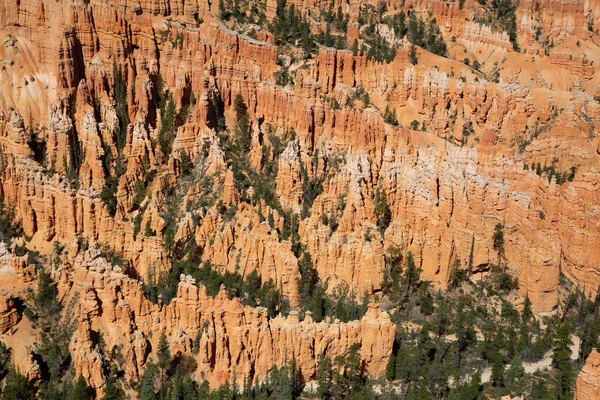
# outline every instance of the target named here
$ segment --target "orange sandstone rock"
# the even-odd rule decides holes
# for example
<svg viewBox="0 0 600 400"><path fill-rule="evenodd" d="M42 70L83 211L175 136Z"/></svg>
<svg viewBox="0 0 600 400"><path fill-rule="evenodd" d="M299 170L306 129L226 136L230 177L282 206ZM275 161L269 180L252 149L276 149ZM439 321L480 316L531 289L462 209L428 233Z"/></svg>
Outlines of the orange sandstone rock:
<svg viewBox="0 0 600 400"><path fill-rule="evenodd" d="M576 400L591 400L600 398L600 354L594 349L587 358L586 363L577 377L576 386L576 390L574 398Z"/></svg>

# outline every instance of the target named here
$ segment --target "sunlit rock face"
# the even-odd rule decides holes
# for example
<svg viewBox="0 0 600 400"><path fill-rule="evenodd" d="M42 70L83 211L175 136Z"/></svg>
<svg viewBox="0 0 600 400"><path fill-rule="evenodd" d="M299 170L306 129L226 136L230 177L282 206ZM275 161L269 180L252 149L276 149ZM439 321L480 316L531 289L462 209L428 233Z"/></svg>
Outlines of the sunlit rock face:
<svg viewBox="0 0 600 400"><path fill-rule="evenodd" d="M518 279L520 295L529 295L536 313L552 312L560 302L560 274L590 295L598 290L600 262L600 115L598 66L600 57L590 31L600 30L600 1L521 1L517 9L517 35L513 43L507 33L478 22L479 3L467 0L462 5L434 0L388 3L388 9L432 13L448 46L447 58L418 49L418 64L411 64L408 42L381 26L380 33L400 47L389 64L349 51L322 47L311 59L282 53L267 30L257 29L253 38L237 32L219 21L217 1L97 1L0 0L0 195L13 206L26 234L41 252L50 254L54 240L73 247L63 264L54 266L61 292L76 298L77 329L69 344L75 368L95 389L104 384L103 355L92 342L98 331L108 346L121 346L127 380L138 379L153 356L161 333L167 333L172 353L195 354L198 376L217 386L233 377L264 377L273 364L283 365L294 356L306 380L313 379L321 356L344 355L352 344L358 344L369 375L383 375L396 329L376 303L386 279L386 255L392 247L413 255L424 279L444 288L456 266L470 268L476 277L500 263ZM172 269L171 250L184 248L193 238L199 264L209 261L220 273L258 274L264 282L270 279L293 309L289 317L269 318L264 309L248 307L220 292L214 299L184 274L171 304L154 304L145 297L140 281ZM331 290L343 283L357 296L370 296L372 304L362 320L346 323L298 318L300 265L298 246L311 255L313 266ZM257 171L270 166L277 172L266 181L275 201L261 194L265 187L240 188L239 177L228 156L220 120L233 132L236 122L235 98L243 97L251 120L246 163ZM8 331L21 321L13 300L19 291L8 287L0 295L0 331ZM96 253L79 251L73 243L80 239L124 255L129 271L117 271ZM180 118L168 155L161 145L161 132L167 121L159 106L171 99ZM25 285L34 281L35 271L22 257L1 253L0 258ZM594 352L578 379L578 399L595 394ZM358 37L360 1L340 2L349 19L348 44ZM392 216L387 227L378 230L377 199L384 190ZM293 1L300 12L319 16L328 10L329 2ZM491 239L497 223L503 227L505 245L500 255ZM32 378L39 375L39 364L25 356L22 366ZM299 214L295 237L282 235L293 213ZM276 77L286 64L294 78L284 86ZM265 11L267 20L276 16L276 2L268 0ZM320 183L315 197L307 196L307 181ZM183 172L186 158L196 164L191 172ZM386 109L395 114L397 124L384 117ZM32 140L32 135L45 143L42 151ZM199 351L192 353L195 338L199 337ZM112 204L106 202L109 185Z"/></svg>

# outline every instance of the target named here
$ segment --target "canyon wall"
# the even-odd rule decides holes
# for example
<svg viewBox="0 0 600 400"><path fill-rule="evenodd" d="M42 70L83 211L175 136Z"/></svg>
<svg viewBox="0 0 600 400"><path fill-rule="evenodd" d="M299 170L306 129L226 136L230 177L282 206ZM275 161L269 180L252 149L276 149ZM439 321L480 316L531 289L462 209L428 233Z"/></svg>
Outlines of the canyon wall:
<svg viewBox="0 0 600 400"><path fill-rule="evenodd" d="M139 281L171 269L170 249L163 246L171 229L175 248L193 239L202 259L221 272L258 273L265 281L271 278L295 311L298 307L299 262L291 241L278 237L285 224L282 210L304 213L304 178L322 179L322 189L298 223L300 246L309 253L319 276L331 289L344 282L359 296L378 296L386 278L386 254L394 247L413 254L424 278L440 288L446 285L456 265L482 274L501 262L518 278L522 296L529 295L536 313L552 312L560 302L560 274L592 295L599 288L600 226L599 219L600 103L593 97L598 94L600 55L592 31L599 29L600 2L521 2L516 12L520 52L515 52L507 33L479 21L484 10L475 2L467 0L463 6L438 1L390 2L387 10L411 9L424 17L431 10L447 43L449 58L418 50L419 63L411 64L408 45L402 40L394 60L385 64L348 51L322 47L314 57L306 59L286 54L267 31L259 29L253 38L230 29L217 18L216 4L197 1L54 2L43 0L4 1L0 1L0 100L1 196L14 207L35 248L48 252L53 242L70 243L82 238L122 254L131 266L130 277L114 270L93 253L73 255L71 264L57 271L62 291L80 293L79 324L71 346L76 369L95 387L103 386L102 357L90 332L101 332L111 348L122 344L128 378L138 378L161 333L168 334L172 351L191 354L193 338L199 333L198 374L217 386L236 374L262 377L270 367L296 357L305 379L311 379L322 354L340 355L357 342L370 375L382 375L395 331L386 313L373 304L362 321L313 323L309 317L300 322L295 314L269 319L264 310L245 307L221 293L214 300L184 276L170 305L155 305L145 299ZM264 201L243 202L217 126L220 111L229 128L235 124L234 100L239 93L247 104L252 126L249 163L260 167L277 137L284 147L273 161L278 167L273 190L283 209L276 210ZM160 89L169 92L178 112L195 99L178 129L170 156L159 147L162 118ZM376 198L385 189L392 219L385 232L377 232ZM2 295L0 329L6 331L18 322L8 292ZM117 176L114 215L106 206L102 192L112 175ZM576 168L573 178L562 182L548 174L536 173L535 165L550 166L565 174ZM329 8L329 2L293 2L301 11L319 14ZM289 57L294 84L280 85L275 77ZM492 237L496 224L503 226L506 246L502 255L494 248ZM341 4L356 30L361 1ZM197 163L191 178L183 179L183 153ZM43 160L31 145L32 132L46 140ZM397 114L398 126L386 123L383 117L386 106ZM140 199L136 199L136 183L152 173ZM174 190L174 219L166 216L170 189ZM277 2L267 1L266 18L274 18ZM465 57L482 63L477 71L464 62ZM123 172L117 175L116 153L121 154ZM234 210L228 217L219 208Z"/></svg>

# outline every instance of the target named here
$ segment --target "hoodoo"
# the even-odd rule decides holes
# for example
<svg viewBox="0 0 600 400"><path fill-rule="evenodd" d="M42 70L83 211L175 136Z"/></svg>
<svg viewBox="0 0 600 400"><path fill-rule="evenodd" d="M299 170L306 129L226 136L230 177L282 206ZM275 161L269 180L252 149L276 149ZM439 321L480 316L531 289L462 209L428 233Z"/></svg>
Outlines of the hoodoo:
<svg viewBox="0 0 600 400"><path fill-rule="evenodd" d="M75 399L318 398L447 399L510 398L582 400L600 397L600 276L600 74L600 0L519 0L398 1L194 0L0 0L0 395L7 399L60 398Z"/></svg>

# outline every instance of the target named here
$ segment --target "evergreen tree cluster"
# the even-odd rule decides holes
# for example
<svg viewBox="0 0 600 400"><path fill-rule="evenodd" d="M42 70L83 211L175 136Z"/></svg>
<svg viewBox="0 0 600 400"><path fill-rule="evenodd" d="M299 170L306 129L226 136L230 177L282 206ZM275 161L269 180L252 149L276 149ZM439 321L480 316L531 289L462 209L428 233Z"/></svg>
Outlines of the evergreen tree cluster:
<svg viewBox="0 0 600 400"><path fill-rule="evenodd" d="M392 16L386 18L385 22L391 27L398 38L402 38L406 36L410 43L423 48L432 53L442 56L446 56L447 52L447 46L441 34L439 27L435 18L428 17L425 21L416 17L414 12L409 13L408 19L403 10Z"/></svg>
<svg viewBox="0 0 600 400"><path fill-rule="evenodd" d="M370 25L361 32L361 37L363 41L368 47L366 55L369 60L373 59L379 62L389 63L393 61L397 52L397 46L390 43L382 36L379 33L376 29L376 25Z"/></svg>
<svg viewBox="0 0 600 400"><path fill-rule="evenodd" d="M344 398L361 399L372 399L377 397L373 390L372 383L366 378L364 368L359 353L359 345L355 344L349 347L348 353L344 356L337 356L333 361L328 357L323 357L320 362L317 374L318 383L317 396L323 399L340 399Z"/></svg>
<svg viewBox="0 0 600 400"><path fill-rule="evenodd" d="M435 18L428 17L426 21L416 17L415 12L409 13L408 18L404 10L390 16L382 17L385 10L385 4L376 10L373 6L366 5L362 6L359 16L359 23L368 23L367 27L361 30L361 38L363 42L361 54L366 51L367 58L386 63L392 62L397 52L397 46L388 42L378 33L377 24L385 24L392 28L398 39L407 38L412 45L409 53L411 64L416 65L418 61L415 46L419 46L435 54L442 56L447 56L447 47ZM355 56L359 53L358 42L354 42L353 49Z"/></svg>
<svg viewBox="0 0 600 400"><path fill-rule="evenodd" d="M292 75L289 71L289 66L285 66L281 65L279 70L274 72L273 74L275 79L275 84L279 86L286 86L292 84L294 84L294 79Z"/></svg>
<svg viewBox="0 0 600 400"><path fill-rule="evenodd" d="M387 105L383 117L385 122L393 126L399 126L399 121L398 123L397 115L395 110L391 111Z"/></svg>
<svg viewBox="0 0 600 400"><path fill-rule="evenodd" d="M513 0L492 0L489 5L490 15L489 20L490 24L495 22L508 34L510 42L511 42L514 50L519 52L519 46L517 40L518 31L517 30L516 13L518 2L513 2ZM484 4L485 4L487 0L478 0Z"/></svg>
<svg viewBox="0 0 600 400"><path fill-rule="evenodd" d="M375 202L375 213L377 222L377 226L382 236L392 220L392 213L389 205L387 201L387 195L385 190L381 190L376 193ZM385 113L389 113L388 109Z"/></svg>
<svg viewBox="0 0 600 400"><path fill-rule="evenodd" d="M120 177L126 172L126 162L123 155L123 150L126 144L127 133L129 125L129 118L127 96L127 85L115 63L113 64L115 110L119 121L119 127L115 139L117 154L113 155L109 144L103 141L102 144L104 152L102 163L106 178L105 183L100 194L100 197L111 216L115 215L117 207L117 200L116 196ZM99 112L97 117L100 118Z"/></svg>
<svg viewBox="0 0 600 400"><path fill-rule="evenodd" d="M275 227L272 212L265 218L272 228L277 228L279 240L291 240L294 254L306 263L301 264L302 284L311 295L304 297L304 310L313 312L314 318L319 321L328 316L347 321L358 319L366 312L366 303L359 304L348 288L335 288L332 295L327 295L327 284L319 281L309 256L302 248L298 232L300 216L282 209L275 194L277 171L277 160L289 141L294 139L296 133L289 129L282 137L267 133L269 144L262 143L263 154L259 171L251 166L247 155L251 149L250 118L248 107L240 94L234 98L233 105L237 121L233 129L224 128L218 135L225 153L225 157L233 172L235 186L241 195L241 201L256 204L262 200L273 210L283 216L283 227ZM209 295L216 295L223 284L230 297L239 297L243 303L252 306L266 306L271 317L288 309L287 301L281 297L280 291L271 280L264 282L254 272L244 278L236 272L219 273L208 263L201 264L201 255L193 237L186 243L174 243L174 235L179 207L175 189L171 188L167 193L163 218L165 222L164 243L172 258L172 268L168 273L154 274L152 270L146 279L145 293L154 303L160 299L167 303L176 295L181 273L193 276L198 284L206 286ZM336 168L340 161L334 158L323 160L328 166L326 172L318 173L319 159L316 151L308 168L301 162L303 197L302 218L307 217L315 199L322 191L329 168ZM222 203L216 207L226 221L232 219L238 209L234 206L227 208ZM330 227L335 228L334 215L331 220Z"/></svg>
<svg viewBox="0 0 600 400"><path fill-rule="evenodd" d="M34 129L32 120L30 115L29 125L27 129L28 141L28 147L32 150L33 154L33 159L45 168L47 168L47 147L46 138L41 137L39 130Z"/></svg>
<svg viewBox="0 0 600 400"><path fill-rule="evenodd" d="M310 312L313 320L320 323L325 317L330 317L345 322L362 319L368 308L367 298L364 298L362 303L356 302L356 293L349 288L348 284L343 283L335 287L330 295L327 292L327 282L323 283L319 279L318 273L312 264L311 258L309 252L304 252L299 262L301 277L298 281L298 289L300 297L300 303L303 313Z"/></svg>
<svg viewBox="0 0 600 400"><path fill-rule="evenodd" d="M539 176L546 176L549 182L551 182L553 177L555 177L557 185L561 185L567 182L571 182L574 180L577 170L577 166L572 166L569 171L560 172L556 170L555 163L549 166L545 165L544 164L543 168L539 162L537 164L532 162L531 166L524 164L524 169L533 171Z"/></svg>
<svg viewBox="0 0 600 400"><path fill-rule="evenodd" d="M11 350L0 342L0 398L5 399L33 399L38 398L76 400L93 398L94 394L90 389L83 378L74 376L72 366L70 353L68 348L74 329L73 322L69 315L70 311L64 309L58 298L58 291L54 280L50 272L40 266L37 269L37 291L29 293L29 298L23 301L24 316L30 320L39 333L38 339L32 348L36 362L40 365L41 381L36 387L11 364Z"/></svg>
<svg viewBox="0 0 600 400"><path fill-rule="evenodd" d="M20 236L24 233L20 222L16 220L16 216L14 210L11 205L10 205L5 202L3 197L0 197L0 242L4 242L10 246L12 239Z"/></svg>
<svg viewBox="0 0 600 400"><path fill-rule="evenodd" d="M343 33L347 33L348 24L349 20L349 15L344 15L342 8L342 4L340 3L335 13L333 7L333 2L329 2L329 7L327 11L323 13L323 18L327 24L332 24L335 29Z"/></svg>
<svg viewBox="0 0 600 400"><path fill-rule="evenodd" d="M301 14L296 8L294 4L288 6L286 0L278 0L276 18L270 23L268 27L273 36L276 44L281 45L288 43L302 48L307 56L314 53L317 49L317 42L327 47L332 47L338 49L346 49L348 46L346 39L349 15L344 15L340 4L336 12L333 11L333 3L330 3L328 10L322 13L322 24L326 27L316 35L311 33L311 26L306 16Z"/></svg>
<svg viewBox="0 0 600 400"><path fill-rule="evenodd" d="M359 100L364 103L365 107L368 107L371 103L370 97L368 92L361 86L357 86L354 91L349 94L346 100L346 106L353 108L355 100Z"/></svg>
<svg viewBox="0 0 600 400"><path fill-rule="evenodd" d="M492 239L493 243L493 248L498 254L498 266L500 266L501 262L504 257L504 237L503 226L499 223L495 225L494 232Z"/></svg>
<svg viewBox="0 0 600 400"><path fill-rule="evenodd" d="M224 286L229 298L238 297L243 304L253 307L260 306L267 308L270 317L274 317L281 312L287 313L289 307L287 301L283 299L278 288L272 278L264 282L255 270L250 273L245 277L236 272L229 272L221 273L214 269L209 260L198 266L198 262L195 258L193 261L189 260L175 261L169 273L161 273L157 278L153 270L149 271L144 287L144 291L147 298L155 303L160 299L167 304L176 296L181 274L190 275L195 279L197 284L205 287L208 295L214 297L219 293L221 286Z"/></svg>
<svg viewBox="0 0 600 400"><path fill-rule="evenodd" d="M180 126L184 124L187 118L189 103L178 112L177 112L175 102L171 93L170 93L163 89L162 77L158 76L158 108L161 116L159 133L158 134L158 142L162 155L164 164L166 163L171 155L173 142L177 134L177 131Z"/></svg>
<svg viewBox="0 0 600 400"><path fill-rule="evenodd" d="M526 296L521 312L507 300L518 286L515 279L499 268L493 269L490 277L475 284L470 281L471 270L463 268L459 259L454 265L457 270L447 291L435 291L420 278L420 271L410 253L404 258L398 248L389 248L386 257L387 272L384 293L391 304L388 312L399 325L392 352L386 370L386 378L402 388L400 398L440 398L463 399L498 398L505 395L522 396L532 399L571 399L577 367L582 365L591 349L599 345L600 331L600 314L596 304L600 299L590 300L579 290L572 290L560 307L556 315L539 319L534 318L531 301ZM526 373L522 363L540 361L549 351L552 355L552 369L546 372ZM580 353L575 357L571 353L572 337L575 333L582 338ZM493 237L495 248L501 253L504 243L501 226ZM487 368L492 372L488 383L482 383L481 374ZM409 329L404 327L408 320L417 327Z"/></svg>
<svg viewBox="0 0 600 400"><path fill-rule="evenodd" d="M320 175L317 173L318 163L318 153L315 152L311 161L311 168L312 174L310 175L301 159L300 162L300 168L302 176L302 189L303 193L302 212L301 214L303 219L308 217L314 201L323 191L323 185L326 175Z"/></svg>
<svg viewBox="0 0 600 400"><path fill-rule="evenodd" d="M316 36L315 40L327 47L332 47L340 50L344 50L348 47L348 43L346 40L346 35L348 32L348 15L344 15L341 3L338 7L337 12L333 12L333 2L329 2L329 9L323 13L323 17L325 24L325 31L322 31ZM332 33L335 30L337 34Z"/></svg>
<svg viewBox="0 0 600 400"><path fill-rule="evenodd" d="M379 21L376 8L370 4L362 4L359 10L358 21L359 26L369 25L373 25Z"/></svg>
<svg viewBox="0 0 600 400"><path fill-rule="evenodd" d="M204 380L200 385L189 376L196 368L195 362L184 356L178 355L174 357L168 352L168 348L160 345L157 351L158 362L147 365L143 376L137 384L137 397L141 400L192 400L201 399L216 400L229 399L234 400L283 399L295 400L299 399L304 387L299 369L293 357L286 366L281 367L273 366L262 381L249 379L245 379L241 382L237 380L234 372L231 383L227 382L217 389L210 390L208 382ZM166 344L166 340L163 335L160 340L161 344Z"/></svg>
<svg viewBox="0 0 600 400"><path fill-rule="evenodd" d="M325 31L321 31L315 38L316 41L327 47L331 47L336 49L345 50L348 45L346 38L344 34L334 34L332 31L332 22L327 22L325 27Z"/></svg>
<svg viewBox="0 0 600 400"><path fill-rule="evenodd" d="M238 94L234 101L234 109L236 113L237 122L232 132L226 129L218 135L228 164L232 170L236 188L241 196L241 201L253 204L256 204L263 199L274 210L282 211L275 193L276 181L278 170L277 162L287 143L295 137L293 130L289 131L281 138L271 134L267 135L271 144L262 143L261 169L256 169L251 166L248 155L251 149L251 124L247 106L242 96ZM252 196L249 195L249 188L253 188Z"/></svg>
<svg viewBox="0 0 600 400"><path fill-rule="evenodd" d="M116 65L117 64L113 64L114 89L115 109L119 122L119 130L116 139L117 149L119 154L125 146L127 131L129 124L129 115L127 97L127 85Z"/></svg>
<svg viewBox="0 0 600 400"><path fill-rule="evenodd" d="M315 42L310 29L310 24L304 15L303 17L293 4L287 7L286 0L277 0L276 17L269 26L269 29L274 36L274 40L277 45L288 43L299 46L307 53L312 53L315 49Z"/></svg>
<svg viewBox="0 0 600 400"><path fill-rule="evenodd" d="M69 100L69 116L72 122L73 122L68 143L69 157L63 156L63 171L65 171L67 180L71 188L77 190L79 187L79 171L83 160L82 155L81 145L78 138L77 124L75 122L77 100L76 93L72 93Z"/></svg>
<svg viewBox="0 0 600 400"><path fill-rule="evenodd" d="M219 0L218 6L221 18L226 22L232 18L240 24L245 24L243 23L262 25L265 23L266 19L265 13L266 5L266 1L255 0L250 2L246 2L238 0Z"/></svg>

